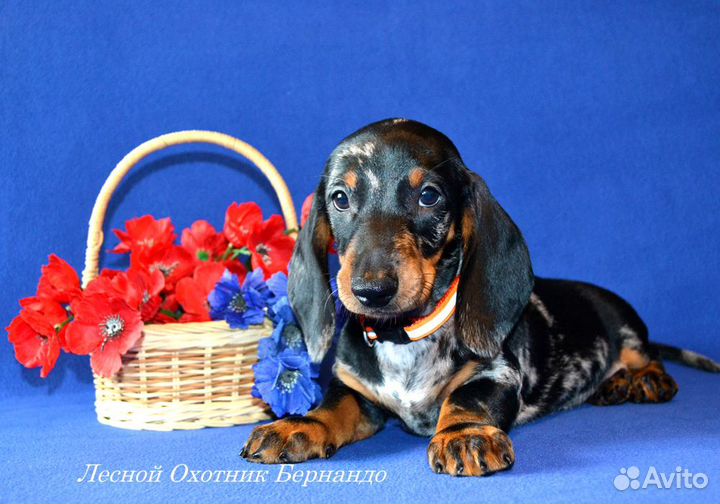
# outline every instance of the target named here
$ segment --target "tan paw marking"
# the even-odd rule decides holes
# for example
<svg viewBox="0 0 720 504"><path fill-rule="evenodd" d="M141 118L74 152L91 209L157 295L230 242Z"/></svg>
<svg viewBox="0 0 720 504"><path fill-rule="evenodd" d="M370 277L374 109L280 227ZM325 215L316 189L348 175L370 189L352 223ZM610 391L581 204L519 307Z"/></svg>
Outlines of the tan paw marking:
<svg viewBox="0 0 720 504"><path fill-rule="evenodd" d="M513 465L515 458L512 442L505 432L494 426L469 423L452 425L439 432L432 438L428 450L428 459L431 469L437 473L444 473L456 476L481 476L508 469Z"/></svg>
<svg viewBox="0 0 720 504"><path fill-rule="evenodd" d="M241 453L242 457L251 462L270 464L301 462L313 458L328 458L336 452L336 446L330 442L328 429L323 423L316 419L305 417L283 419L254 429Z"/></svg>

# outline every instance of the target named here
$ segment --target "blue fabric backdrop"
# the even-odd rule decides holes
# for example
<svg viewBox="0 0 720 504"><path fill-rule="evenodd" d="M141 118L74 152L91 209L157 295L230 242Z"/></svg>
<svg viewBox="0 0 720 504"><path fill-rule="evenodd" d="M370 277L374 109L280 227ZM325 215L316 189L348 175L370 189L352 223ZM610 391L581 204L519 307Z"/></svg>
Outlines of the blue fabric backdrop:
<svg viewBox="0 0 720 504"><path fill-rule="evenodd" d="M370 121L392 116L412 117L438 128L454 140L467 164L484 176L492 191L525 233L538 275L586 279L619 292L637 307L655 339L697 349L718 358L718 265L720 197L720 4L712 1L661 2L452 2L367 0L362 2L90 2L84 1L0 2L0 286L0 321L5 327L17 312L17 299L33 294L41 266L53 251L82 269L86 225L96 193L114 164L135 145L157 134L188 128L214 129L238 136L264 151L285 176L297 205L316 187L326 156L342 137ZM180 229L200 217L221 226L225 207L232 201L257 200L269 214L279 210L268 185L244 163L214 148L179 148L154 156L127 179L111 204L106 230L138 215L172 216ZM26 401L51 396L53 405L74 393L86 397L92 386L87 359L64 356L47 381L16 364L11 347L3 337L0 346L0 394L6 406L22 395ZM708 431L718 435L717 421Z"/></svg>
<svg viewBox="0 0 720 504"><path fill-rule="evenodd" d="M526 234L537 274L590 280L620 292L639 308L655 338L713 352L718 331L718 244L720 129L720 6L716 2L516 3L361 2L327 5L281 2L157 3L127 2L122 5L57 1L38 4L7 2L0 7L1 81L0 163L2 167L0 256L3 292L0 320L8 323L17 310L16 300L33 293L41 265L53 251L81 270L87 222L94 198L109 170L130 148L155 135L185 128L206 128L231 133L257 146L283 171L297 204L316 186L327 154L342 137L368 122L391 116L413 117L440 129L454 140L468 164L485 177L494 193ZM233 200L257 200L268 213L279 210L267 184L240 161L202 146L159 154L131 175L112 203L107 228L120 227L126 219L146 213L172 217L180 228L201 217L221 226L224 208ZM86 385L89 377L85 359L63 359L48 386L13 363L9 345L1 344L3 394L47 393Z"/></svg>

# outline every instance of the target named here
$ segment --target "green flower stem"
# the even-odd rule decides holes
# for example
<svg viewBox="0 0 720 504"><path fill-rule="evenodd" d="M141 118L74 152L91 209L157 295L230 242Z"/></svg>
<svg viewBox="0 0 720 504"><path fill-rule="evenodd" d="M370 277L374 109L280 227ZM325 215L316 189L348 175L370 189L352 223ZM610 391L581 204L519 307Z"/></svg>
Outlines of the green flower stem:
<svg viewBox="0 0 720 504"><path fill-rule="evenodd" d="M74 320L74 318L71 314L67 319L58 326L55 327L56 334L63 330L68 324Z"/></svg>

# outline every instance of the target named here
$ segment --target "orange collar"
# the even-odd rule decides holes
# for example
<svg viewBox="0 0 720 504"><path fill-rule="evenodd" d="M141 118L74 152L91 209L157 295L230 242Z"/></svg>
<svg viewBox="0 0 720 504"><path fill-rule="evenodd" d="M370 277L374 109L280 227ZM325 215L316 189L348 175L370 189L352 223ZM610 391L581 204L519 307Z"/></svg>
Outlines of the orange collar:
<svg viewBox="0 0 720 504"><path fill-rule="evenodd" d="M458 275L453 281L448 290L431 313L423 317L417 319L410 325L403 327L405 333L410 341L419 341L433 334L439 329L454 315L456 307L457 295L460 277ZM360 315L359 319L360 323L363 328L363 335L367 344L372 347L378 339L378 335L373 328L365 324L365 317Z"/></svg>

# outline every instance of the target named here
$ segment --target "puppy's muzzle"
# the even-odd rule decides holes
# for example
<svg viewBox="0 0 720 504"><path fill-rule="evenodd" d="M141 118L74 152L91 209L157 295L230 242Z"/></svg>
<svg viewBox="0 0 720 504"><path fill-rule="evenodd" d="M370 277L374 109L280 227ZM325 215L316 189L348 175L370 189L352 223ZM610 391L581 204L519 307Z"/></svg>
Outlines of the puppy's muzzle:
<svg viewBox="0 0 720 504"><path fill-rule="evenodd" d="M398 283L397 279L387 276L371 280L366 280L358 278L353 278L351 288L353 294L361 304L370 308L380 308L388 305L395 296L398 290Z"/></svg>

